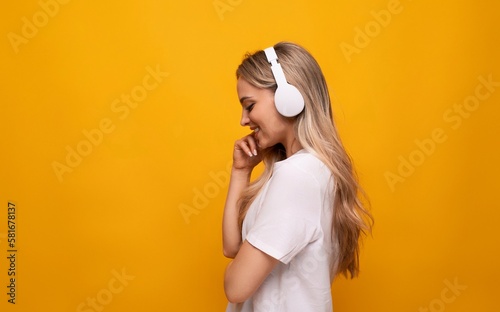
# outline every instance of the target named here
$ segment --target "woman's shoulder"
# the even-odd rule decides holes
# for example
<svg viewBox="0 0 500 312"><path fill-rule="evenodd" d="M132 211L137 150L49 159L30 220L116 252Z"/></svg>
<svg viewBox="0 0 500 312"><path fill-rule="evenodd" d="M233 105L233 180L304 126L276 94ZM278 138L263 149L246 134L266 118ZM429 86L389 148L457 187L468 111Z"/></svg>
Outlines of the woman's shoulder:
<svg viewBox="0 0 500 312"><path fill-rule="evenodd" d="M286 178L290 178L297 179L299 178L306 179L312 178L322 183L325 179L330 179L331 173L327 166L315 155L305 150L301 150L286 159L275 164L274 174L281 175Z"/></svg>

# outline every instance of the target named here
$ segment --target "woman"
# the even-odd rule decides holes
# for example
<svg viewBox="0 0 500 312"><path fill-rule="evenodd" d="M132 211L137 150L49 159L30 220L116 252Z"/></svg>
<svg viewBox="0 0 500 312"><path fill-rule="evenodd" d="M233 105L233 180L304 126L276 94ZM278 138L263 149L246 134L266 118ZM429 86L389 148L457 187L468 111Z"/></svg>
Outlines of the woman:
<svg viewBox="0 0 500 312"><path fill-rule="evenodd" d="M350 159L341 142L334 125L327 86L319 65L307 51L296 44L283 42L265 50L247 55L237 70L237 90L242 108L241 125L250 128L252 133L235 142L231 178L223 216L223 250L225 256L233 259L226 268L224 286L229 303L227 311L332 311L331 284L336 274L354 277L358 274L359 237L371 229L372 218L358 197L359 186ZM250 182L251 171L262 160L265 166L264 173L254 181Z"/></svg>

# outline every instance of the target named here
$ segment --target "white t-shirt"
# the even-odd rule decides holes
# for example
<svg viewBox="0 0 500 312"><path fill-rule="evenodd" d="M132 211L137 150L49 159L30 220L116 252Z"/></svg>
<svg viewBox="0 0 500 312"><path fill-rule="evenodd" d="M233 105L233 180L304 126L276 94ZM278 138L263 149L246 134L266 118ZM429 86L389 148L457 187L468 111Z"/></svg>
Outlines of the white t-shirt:
<svg viewBox="0 0 500 312"><path fill-rule="evenodd" d="M265 185L248 210L242 227L242 238L260 250L280 261L253 296L241 304L229 304L225 312L271 312L278 311L295 312L315 312L332 311L331 285L337 264L337 243L332 243L333 183L330 170L317 158L303 149L283 161L275 163L272 177Z"/></svg>

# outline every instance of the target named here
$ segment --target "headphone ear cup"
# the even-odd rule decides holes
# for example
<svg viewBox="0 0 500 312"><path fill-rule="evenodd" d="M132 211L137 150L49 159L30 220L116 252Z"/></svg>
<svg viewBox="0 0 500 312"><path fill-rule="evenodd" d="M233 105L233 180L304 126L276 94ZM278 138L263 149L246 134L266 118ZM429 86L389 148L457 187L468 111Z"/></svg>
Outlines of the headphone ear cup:
<svg viewBox="0 0 500 312"><path fill-rule="evenodd" d="M303 111L304 107L304 100L302 95L298 89L292 85L285 83L286 84L279 85L275 93L274 99L276 108L280 114L286 117L293 117L299 114Z"/></svg>
<svg viewBox="0 0 500 312"><path fill-rule="evenodd" d="M278 57L273 47L270 47L264 50L267 60L271 64L271 68L277 87L274 98L276 108L280 114L286 117L292 117L298 115L304 108L304 98L297 88L287 82L285 75L281 66L278 62Z"/></svg>

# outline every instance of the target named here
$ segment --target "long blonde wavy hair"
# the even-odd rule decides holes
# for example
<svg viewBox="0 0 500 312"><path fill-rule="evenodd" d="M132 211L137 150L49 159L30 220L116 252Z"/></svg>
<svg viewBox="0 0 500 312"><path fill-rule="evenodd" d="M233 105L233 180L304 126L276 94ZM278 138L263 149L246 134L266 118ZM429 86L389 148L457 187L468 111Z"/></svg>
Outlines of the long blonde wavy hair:
<svg viewBox="0 0 500 312"><path fill-rule="evenodd" d="M275 50L288 82L298 88L305 100L305 109L295 119L294 129L296 137L304 149L318 157L331 171L334 179L334 184L332 192L334 192L332 237L337 240L339 248L337 273L353 278L359 274L359 241L361 236L370 232L373 224L373 218L360 199L360 195L367 198L359 184L352 162L341 141L334 123L328 89L322 72L318 64L311 54L297 44L286 42L281 42L274 46ZM252 54L246 54L236 73L237 78L243 78L255 87L276 90L277 86L266 57L264 51L260 50ZM239 198L239 223L241 227L247 211L251 204L272 174L274 163L287 157L283 146L279 144L266 150L263 156L264 172L245 189Z"/></svg>

